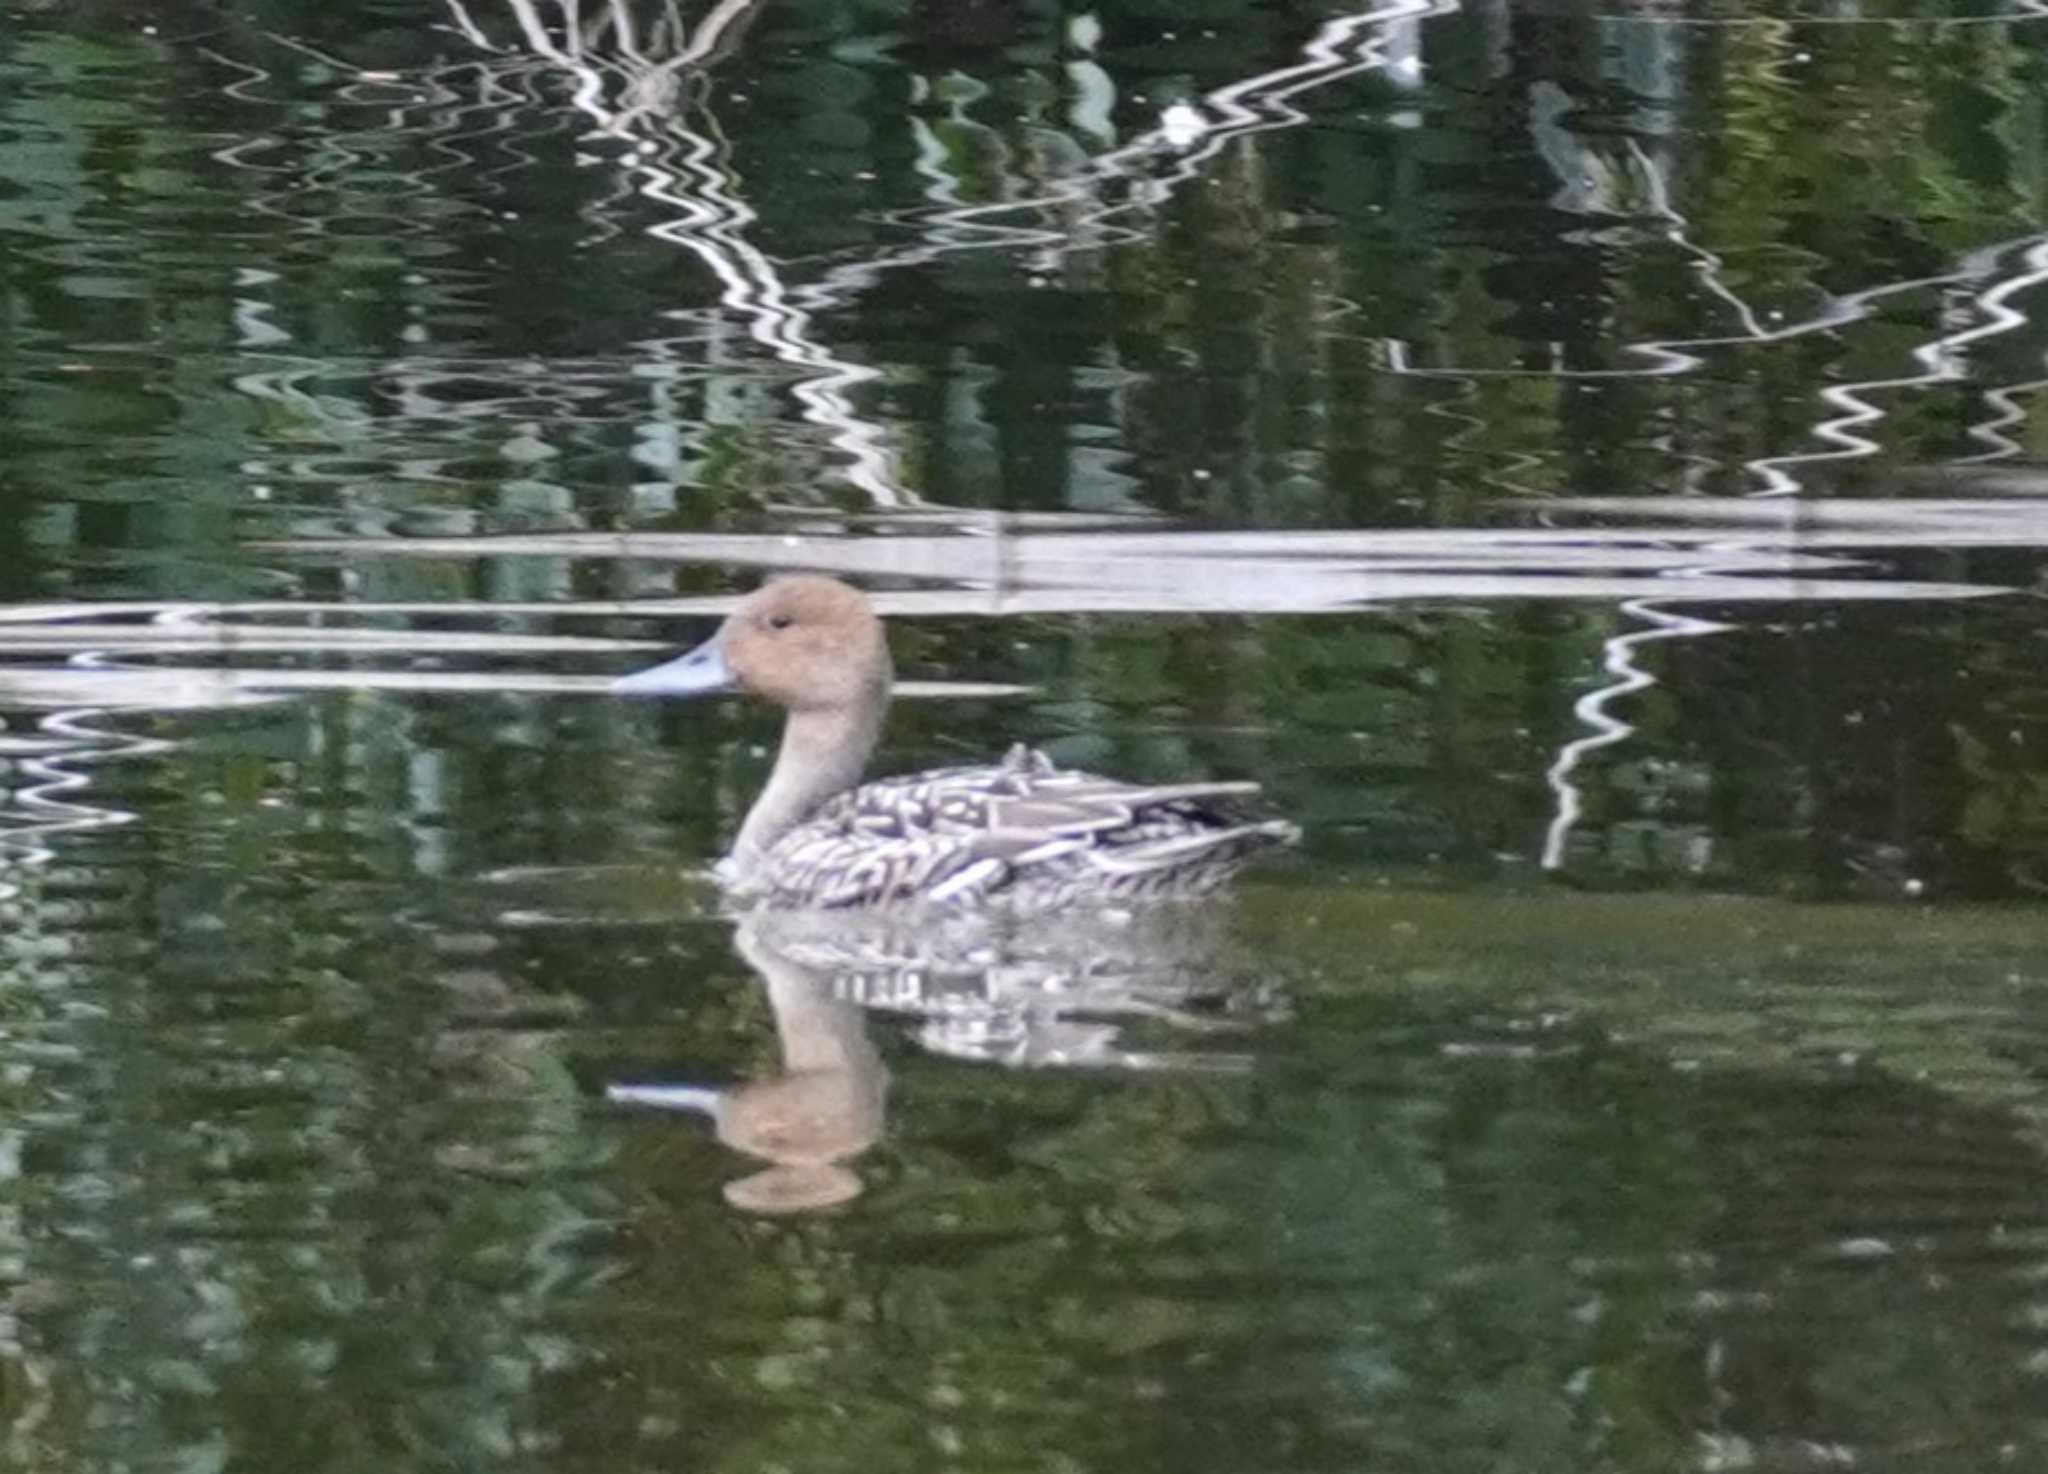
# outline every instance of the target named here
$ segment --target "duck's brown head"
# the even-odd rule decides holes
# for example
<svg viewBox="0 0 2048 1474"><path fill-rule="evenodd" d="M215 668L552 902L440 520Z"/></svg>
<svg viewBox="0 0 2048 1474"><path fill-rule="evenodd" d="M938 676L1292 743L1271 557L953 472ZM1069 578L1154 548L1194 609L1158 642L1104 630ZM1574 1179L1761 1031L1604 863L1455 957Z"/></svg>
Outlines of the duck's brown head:
<svg viewBox="0 0 2048 1474"><path fill-rule="evenodd" d="M678 659L617 681L612 689L625 694L695 695L736 689L795 711L858 707L886 697L891 671L884 628L865 595L843 582L822 576L804 575L775 579L744 599L710 640Z"/></svg>

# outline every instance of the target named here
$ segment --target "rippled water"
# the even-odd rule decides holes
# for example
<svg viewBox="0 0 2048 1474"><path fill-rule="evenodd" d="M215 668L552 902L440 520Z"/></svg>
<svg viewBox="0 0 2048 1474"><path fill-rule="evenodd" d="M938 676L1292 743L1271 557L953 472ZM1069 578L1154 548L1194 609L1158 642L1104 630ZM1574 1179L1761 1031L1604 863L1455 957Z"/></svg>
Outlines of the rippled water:
<svg viewBox="0 0 2048 1474"><path fill-rule="evenodd" d="M0 1432L9 1466L96 1469L2031 1469L2048 1449L2048 572L2046 9L2020 3L1278 6L784 0L242 0L232 5L18 0L0 14ZM773 719L741 707L619 703L607 680L694 638L768 570L837 571L878 592L906 679L881 759L900 771L1037 741L1064 760L1155 780L1253 777L1306 837L1221 907L1013 933L723 918L704 876L765 773Z"/></svg>

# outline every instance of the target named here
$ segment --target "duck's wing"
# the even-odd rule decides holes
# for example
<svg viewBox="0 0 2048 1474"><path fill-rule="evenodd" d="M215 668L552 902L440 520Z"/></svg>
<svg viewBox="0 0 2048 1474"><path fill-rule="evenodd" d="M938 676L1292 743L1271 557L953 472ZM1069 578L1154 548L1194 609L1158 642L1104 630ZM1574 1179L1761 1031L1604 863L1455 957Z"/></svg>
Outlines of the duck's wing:
<svg viewBox="0 0 2048 1474"><path fill-rule="evenodd" d="M1136 842L1107 843L1104 834L1121 837L1122 830L1049 836L1042 832L992 831L965 843L953 858L946 874L923 892L925 898L940 905L979 900L1007 893L1045 892L1037 898L1051 903L1081 895L1132 898L1203 894L1224 882L1249 855L1261 849L1294 843L1300 831L1286 821L1270 820L1196 827L1164 825Z"/></svg>
<svg viewBox="0 0 2048 1474"><path fill-rule="evenodd" d="M998 765L948 769L874 781L838 798L776 845L769 887L778 903L833 908L885 906L908 903L969 904L1008 892L1147 894L1208 889L1253 850L1294 840L1293 825L1252 818L1246 802L1260 792L1256 782L1215 782L1139 785L1056 767L1041 753L1019 746Z"/></svg>
<svg viewBox="0 0 2048 1474"><path fill-rule="evenodd" d="M999 889L1008 875L1013 854L1001 841L983 831L944 832L916 826L886 831L872 822L854 831L818 822L804 826L777 843L766 887L777 904L836 909L964 900Z"/></svg>
<svg viewBox="0 0 2048 1474"><path fill-rule="evenodd" d="M1295 843L1300 831L1290 822L1257 817L1252 803L1262 790L1255 781L1218 781L1143 785L1057 768L1041 753L1013 748L1004 766L1027 773L1024 794L991 802L990 837L1018 834L1041 837L1046 842L1021 847L1010 858L1005 882L1029 884L1042 880L1077 891L1127 896L1199 894L1223 882L1250 854L1264 848ZM1080 841L1057 846L1051 841Z"/></svg>
<svg viewBox="0 0 2048 1474"><path fill-rule="evenodd" d="M1185 822L1217 820L1238 806L1231 801L1255 798L1261 786L1249 781L1193 783L1141 786L1081 773L1062 774L1019 795L992 797L987 804L987 828L1033 830L1054 834L1106 835L1141 826L1148 815L1169 814Z"/></svg>

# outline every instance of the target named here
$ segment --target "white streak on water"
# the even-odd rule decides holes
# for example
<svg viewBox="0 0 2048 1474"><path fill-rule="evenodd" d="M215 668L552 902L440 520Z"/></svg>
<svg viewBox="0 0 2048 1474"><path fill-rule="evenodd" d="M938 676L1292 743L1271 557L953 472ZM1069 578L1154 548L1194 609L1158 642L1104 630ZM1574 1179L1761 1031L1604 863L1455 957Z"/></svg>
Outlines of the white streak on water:
<svg viewBox="0 0 2048 1474"><path fill-rule="evenodd" d="M1732 626L1676 613L1655 602L1637 600L1620 605L1623 615L1643 621L1648 627L1611 637L1603 645L1603 669L1616 680L1580 697L1573 707L1574 714L1590 731L1562 745L1544 777L1556 801L1541 849L1540 862L1543 869L1557 869L1563 865L1572 830L1583 814L1583 799L1574 777L1583 760L1597 750L1625 741L1635 731L1633 725L1608 710L1616 701L1657 684L1656 678L1636 663L1636 653L1645 646L1660 641L1718 633Z"/></svg>
<svg viewBox="0 0 2048 1474"><path fill-rule="evenodd" d="M2028 269L1979 294L1975 300L1987 319L1980 327L1950 337L1949 350L1961 360L1961 350L1970 342L2018 329L2030 321L2025 313L2009 305L2009 298L2048 280L2048 236L2043 236L2024 252L2021 263ZM1993 417L1970 427L1969 436L1991 447L1985 452L1952 461L1958 465L1980 464L2020 454L2021 446L2002 433L2005 428L2025 422L2026 412L2015 401L2015 397L2048 386L2048 379L2036 379L1986 390L1985 397L1995 410Z"/></svg>
<svg viewBox="0 0 2048 1474"><path fill-rule="evenodd" d="M2009 26L2048 17L2048 0L2009 0L2012 9L1967 16L1907 16L1839 14L1797 14L1773 13L1732 16L1690 16L1671 14L1658 7L1646 13L1634 11L1599 12L1596 17L1605 23L1700 29L1730 29L1806 27L1883 27L1898 31L1924 29L1936 32L1980 26Z"/></svg>
<svg viewBox="0 0 2048 1474"><path fill-rule="evenodd" d="M24 821L0 820L0 904L10 901L22 892L22 872L46 866L55 857L51 842L59 835L116 827L133 821L137 816L131 811L75 801L91 784L90 767L108 761L150 756L170 749L171 743L98 726L110 713L96 708L73 708L43 716L36 724L44 739L0 738L0 778L13 779L11 795L0 789L0 798L11 798L13 808L28 817Z"/></svg>
<svg viewBox="0 0 2048 1474"><path fill-rule="evenodd" d="M1461 381L1527 376L1589 380L1684 374L1701 367L1715 348L1773 344L1862 321L1887 297L1965 283L1979 286L1972 296L1982 321L1941 334L1912 350L1918 373L1823 387L1819 396L1838 413L1814 424L1810 432L1825 448L1750 459L1744 467L1763 483L1755 498L1782 500L1805 490L1794 467L1876 455L1881 446L1861 430L1884 418L1885 410L1864 396L1884 391L1927 387L1964 378L1969 346L2026 323L2026 316L2008 305L2010 298L2048 279L2048 236L2023 237L1971 252L1946 272L1877 285L1831 299L1806 318L1773 328L1724 281L1718 256L1690 242L1687 223L1674 205L1662 170L1634 140L1629 140L1630 159L1648 184L1649 213L1666 222L1665 238L1694 259L1701 282L1734 312L1740 333L1680 340L1649 340L1626 346L1648 362L1638 369L1534 370L1414 366L1405 341L1383 339L1386 363L1396 373ZM1603 668L1614 680L1578 700L1573 711L1590 731L1562 746L1546 774L1556 802L1540 851L1544 868L1561 865L1583 805L1574 777L1587 754L1625 741L1635 729L1612 710L1615 703L1654 684L1656 679L1635 660L1645 644L1718 632L1728 626L1669 611L1663 600L1633 599L1621 604L1623 613L1647 626L1613 636L1603 643ZM2023 417L2009 396L2027 386L2015 386L1990 398L2002 413L1971 432L1995 447L1984 460L2011 453L2012 442L1995 431ZM1785 523L1788 556L1802 546L1801 523ZM1620 214L1620 206L1602 197L1582 203L1583 210ZM1726 571L1701 558L1691 576L1704 579ZM1562 132L1553 146L1567 149L1575 140ZM2030 542L2039 531L2022 528L2017 535Z"/></svg>
<svg viewBox="0 0 2048 1474"><path fill-rule="evenodd" d="M1966 255L1955 272L1893 285L1883 290L1890 292L1954 283L1974 283L1991 276L1994 284L1972 293L1971 300L1984 313L1983 322L1940 334L1910 351L1912 359L1922 367L1920 373L1827 386L1819 392L1822 400L1842 413L1813 425L1812 434L1834 448L1752 460L1746 467L1767 481L1759 496L1787 496L1800 492L1804 484L1787 468L1877 455L1882 447L1860 430L1883 419L1885 410L1864 396L1881 391L1922 388L1964 379L1968 346L2026 324L2026 315L2006 305L2009 297L2048 280L2048 236L2033 236L1992 246ZM2006 269L2001 263L2016 256L2015 266Z"/></svg>

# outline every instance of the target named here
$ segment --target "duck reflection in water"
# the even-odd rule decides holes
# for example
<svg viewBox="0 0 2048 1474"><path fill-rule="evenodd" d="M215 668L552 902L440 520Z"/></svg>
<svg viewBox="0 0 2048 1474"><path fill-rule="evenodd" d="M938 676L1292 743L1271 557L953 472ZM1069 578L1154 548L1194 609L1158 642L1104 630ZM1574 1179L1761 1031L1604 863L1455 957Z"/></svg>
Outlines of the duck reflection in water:
<svg viewBox="0 0 2048 1474"><path fill-rule="evenodd" d="M1254 782L1137 785L1057 767L1043 754L1018 745L997 765L949 768L861 783L891 696L892 669L882 624L863 594L833 579L803 576L775 580L745 599L708 642L678 659L614 684L625 695L695 695L738 690L781 704L788 714L775 768L716 873L740 919L737 950L764 979L782 1040L785 1074L722 1091L625 1084L610 1091L621 1102L707 1110L725 1142L774 1165L727 1188L731 1202L758 1211L786 1211L844 1202L862 1189L846 1162L874 1143L881 1129L888 1074L864 1032L864 1007L921 1017L920 1042L937 1053L1013 1064L1234 1069L1245 1062L1231 1053L1126 1048L1119 1034L1134 1016L1208 1034L1272 1012L1270 995L1216 981L1217 910L1157 904L1215 893L1255 853L1294 841L1295 826L1250 812Z"/></svg>
<svg viewBox="0 0 2048 1474"><path fill-rule="evenodd" d="M917 1043L929 1052L960 1059L1023 1067L1238 1073L1250 1067L1247 1053L1210 1047L1216 1039L1286 1017L1285 996L1255 969L1227 966L1227 911L1175 907L1173 917L1106 912L1066 917L1058 927L986 915L758 910L740 919L735 949L762 979L781 1045L781 1073L724 1088L659 1084L613 1084L607 1097L622 1104L704 1112L714 1121L721 1142L770 1166L727 1184L724 1195L737 1208L766 1214L829 1208L860 1195L864 1184L850 1164L881 1137L890 1076L866 1025L871 1011L915 1018ZM1126 1036L1141 1029L1149 1036L1138 1045Z"/></svg>
<svg viewBox="0 0 2048 1474"><path fill-rule="evenodd" d="M832 1206L860 1195L863 1181L844 1163L872 1147L881 1132L889 1076L867 1032L859 1004L834 996L827 980L760 940L752 928L740 928L735 948L763 980L781 1047L784 1073L722 1089L663 1085L614 1085L606 1092L615 1102L702 1111L714 1119L719 1139L736 1150L772 1164L763 1170L725 1184L724 1195L736 1208L765 1213L799 1212Z"/></svg>

